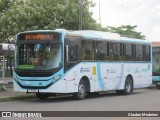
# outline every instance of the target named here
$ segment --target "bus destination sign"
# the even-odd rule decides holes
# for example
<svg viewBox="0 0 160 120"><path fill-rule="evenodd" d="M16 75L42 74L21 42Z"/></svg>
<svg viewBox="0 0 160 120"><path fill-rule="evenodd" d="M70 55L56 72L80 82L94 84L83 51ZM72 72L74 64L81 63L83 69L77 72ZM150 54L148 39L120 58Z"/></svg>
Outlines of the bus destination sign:
<svg viewBox="0 0 160 120"><path fill-rule="evenodd" d="M25 40L52 40L54 38L53 34L26 34L25 36Z"/></svg>
<svg viewBox="0 0 160 120"><path fill-rule="evenodd" d="M58 39L59 41L60 37L60 34L58 33L21 33L18 37L19 40L53 40Z"/></svg>

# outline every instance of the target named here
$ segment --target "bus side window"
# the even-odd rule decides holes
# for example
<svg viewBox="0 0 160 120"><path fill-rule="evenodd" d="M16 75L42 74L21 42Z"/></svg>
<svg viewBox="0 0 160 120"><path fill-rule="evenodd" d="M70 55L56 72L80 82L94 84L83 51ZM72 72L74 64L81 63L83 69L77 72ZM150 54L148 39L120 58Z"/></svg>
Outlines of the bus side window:
<svg viewBox="0 0 160 120"><path fill-rule="evenodd" d="M143 61L143 46L142 45L138 45L137 43L136 48L136 61Z"/></svg>
<svg viewBox="0 0 160 120"><path fill-rule="evenodd" d="M97 60L107 61L109 58L108 53L107 49L108 50L107 46L107 42L103 41L97 41L96 44L96 60Z"/></svg>
<svg viewBox="0 0 160 120"><path fill-rule="evenodd" d="M146 61L146 46L145 45L141 46L143 47L143 56L142 60L145 61Z"/></svg>
<svg viewBox="0 0 160 120"><path fill-rule="evenodd" d="M126 44L125 51L126 52L125 55L125 60L128 61L134 61L133 54L132 49L133 51L132 46L132 44Z"/></svg>
<svg viewBox="0 0 160 120"><path fill-rule="evenodd" d="M109 60L112 61L113 61L113 56L114 58L113 54L114 52L113 47L113 43L111 42L109 42Z"/></svg>
<svg viewBox="0 0 160 120"><path fill-rule="evenodd" d="M82 57L81 55L82 60L95 60L95 43L94 45L95 42L90 40L86 41L88 40L82 40L82 52L81 50L82 54Z"/></svg>
<svg viewBox="0 0 160 120"><path fill-rule="evenodd" d="M125 44L124 43L120 43L120 61L125 61Z"/></svg>
<svg viewBox="0 0 160 120"><path fill-rule="evenodd" d="M77 45L71 45L73 46L69 46L68 55L69 61L77 61Z"/></svg>
<svg viewBox="0 0 160 120"><path fill-rule="evenodd" d="M114 54L113 52L114 56L113 54L114 60L115 61L119 61L120 59L120 43L114 43L113 47L114 45L113 50L114 48Z"/></svg>

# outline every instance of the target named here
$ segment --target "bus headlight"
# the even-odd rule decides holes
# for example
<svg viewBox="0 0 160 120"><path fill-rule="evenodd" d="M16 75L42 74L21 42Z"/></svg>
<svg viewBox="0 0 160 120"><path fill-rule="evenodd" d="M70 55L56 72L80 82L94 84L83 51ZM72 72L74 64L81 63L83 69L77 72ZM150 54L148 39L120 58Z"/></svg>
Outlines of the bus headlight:
<svg viewBox="0 0 160 120"><path fill-rule="evenodd" d="M61 79L61 75L60 75L53 77L53 83L54 83Z"/></svg>

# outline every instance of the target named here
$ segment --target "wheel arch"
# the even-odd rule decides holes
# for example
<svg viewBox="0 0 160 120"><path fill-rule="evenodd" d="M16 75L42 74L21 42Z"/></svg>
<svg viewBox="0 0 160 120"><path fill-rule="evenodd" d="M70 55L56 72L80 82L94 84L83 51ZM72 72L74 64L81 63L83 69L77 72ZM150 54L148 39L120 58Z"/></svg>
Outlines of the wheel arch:
<svg viewBox="0 0 160 120"><path fill-rule="evenodd" d="M90 82L88 77L87 76L83 76L80 80L79 84L82 80L85 84L86 92L90 92Z"/></svg>

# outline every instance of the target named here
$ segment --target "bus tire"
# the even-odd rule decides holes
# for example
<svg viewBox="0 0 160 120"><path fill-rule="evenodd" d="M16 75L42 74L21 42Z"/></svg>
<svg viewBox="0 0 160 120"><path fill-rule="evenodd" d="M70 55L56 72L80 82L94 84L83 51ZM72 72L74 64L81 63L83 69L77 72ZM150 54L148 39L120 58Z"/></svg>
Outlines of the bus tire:
<svg viewBox="0 0 160 120"><path fill-rule="evenodd" d="M130 77L127 77L125 82L124 95L128 95L132 93L133 89L133 83Z"/></svg>
<svg viewBox="0 0 160 120"><path fill-rule="evenodd" d="M44 93L36 93L36 97L42 100L44 100L48 98L48 94Z"/></svg>
<svg viewBox="0 0 160 120"><path fill-rule="evenodd" d="M160 89L160 84L156 84L156 88L159 89Z"/></svg>
<svg viewBox="0 0 160 120"><path fill-rule="evenodd" d="M78 92L74 93L74 98L78 100L82 100L85 99L86 93L85 82L82 80L81 80L78 86Z"/></svg>
<svg viewBox="0 0 160 120"><path fill-rule="evenodd" d="M127 77L125 83L124 90L118 90L117 89L116 94L123 95L128 95L132 93L133 91L133 83L130 77Z"/></svg>

